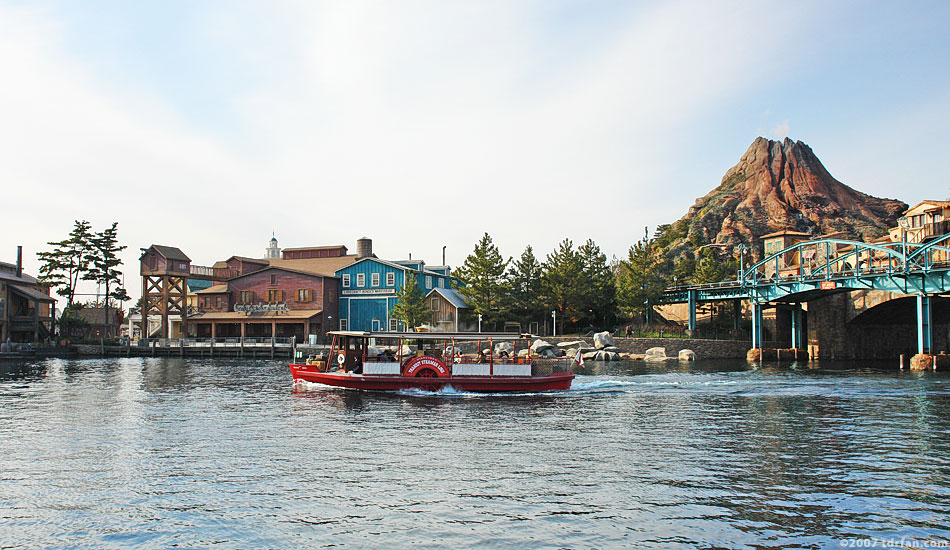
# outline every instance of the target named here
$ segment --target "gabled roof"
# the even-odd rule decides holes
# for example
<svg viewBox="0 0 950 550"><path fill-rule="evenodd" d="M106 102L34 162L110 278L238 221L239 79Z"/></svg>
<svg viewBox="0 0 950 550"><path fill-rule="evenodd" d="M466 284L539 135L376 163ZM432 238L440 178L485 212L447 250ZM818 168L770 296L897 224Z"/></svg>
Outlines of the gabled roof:
<svg viewBox="0 0 950 550"><path fill-rule="evenodd" d="M352 266L364 261L373 261L399 270L417 272L417 270L411 267L396 262L385 260L375 257L364 257L348 265L344 266L337 270L338 271ZM449 277L446 274L437 272L430 271L427 269L423 269L422 274L443 277ZM415 265L416 261L410 262ZM418 262L424 265L424 262Z"/></svg>
<svg viewBox="0 0 950 550"><path fill-rule="evenodd" d="M37 279L31 276L24 273L18 278L15 273L0 270L0 279L11 282L25 284L34 285L38 283Z"/></svg>
<svg viewBox="0 0 950 550"><path fill-rule="evenodd" d="M235 259L248 263L253 263L261 265L268 265L269 261L266 259L259 259L241 256L235 255L228 258L228 260Z"/></svg>
<svg viewBox="0 0 950 550"><path fill-rule="evenodd" d="M464 309L470 309L471 307L466 301L464 297L454 289L435 288L426 295L428 299L434 292L440 295L452 304L454 307Z"/></svg>
<svg viewBox="0 0 950 550"><path fill-rule="evenodd" d="M280 258L269 259L269 265L272 267L279 267L297 271L308 274L335 277L336 271L349 266L356 261L356 255L347 255L345 256L314 258L288 259Z"/></svg>
<svg viewBox="0 0 950 550"><path fill-rule="evenodd" d="M155 250L160 255L166 259L171 260L191 262L190 258L182 252L179 248L175 247L153 244L148 248Z"/></svg>
<svg viewBox="0 0 950 550"><path fill-rule="evenodd" d="M226 284L217 284L205 289L200 290L195 293L197 294L219 294L228 292L228 288Z"/></svg>
<svg viewBox="0 0 950 550"><path fill-rule="evenodd" d="M922 206L928 206L931 207L923 210L928 211L934 209L942 208L946 208L950 207L950 201L930 200L925 200L912 207L903 212L904 215L921 207Z"/></svg>
<svg viewBox="0 0 950 550"><path fill-rule="evenodd" d="M22 286L14 284L10 284L7 288L14 292L34 301L49 303L56 302L56 299L41 292L30 286Z"/></svg>
<svg viewBox="0 0 950 550"><path fill-rule="evenodd" d="M299 247L284 248L281 250L285 252L290 251L322 250L337 250L342 249L346 250L348 248L344 245L325 245L321 246Z"/></svg>

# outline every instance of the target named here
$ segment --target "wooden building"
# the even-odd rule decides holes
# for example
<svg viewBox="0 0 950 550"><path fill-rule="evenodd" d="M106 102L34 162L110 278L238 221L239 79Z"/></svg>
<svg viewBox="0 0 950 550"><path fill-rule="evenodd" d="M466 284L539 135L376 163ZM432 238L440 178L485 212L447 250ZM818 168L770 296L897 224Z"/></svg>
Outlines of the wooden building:
<svg viewBox="0 0 950 550"><path fill-rule="evenodd" d="M52 325L55 314L55 299L50 296L48 287L39 283L36 278L22 272L22 247L18 247L16 264L0 262L0 342L39 342L52 336Z"/></svg>
<svg viewBox="0 0 950 550"><path fill-rule="evenodd" d="M431 313L430 325L435 332L473 332L477 330L478 326L477 318L473 314L472 309L463 296L455 289L437 287L431 290L426 296L426 303Z"/></svg>

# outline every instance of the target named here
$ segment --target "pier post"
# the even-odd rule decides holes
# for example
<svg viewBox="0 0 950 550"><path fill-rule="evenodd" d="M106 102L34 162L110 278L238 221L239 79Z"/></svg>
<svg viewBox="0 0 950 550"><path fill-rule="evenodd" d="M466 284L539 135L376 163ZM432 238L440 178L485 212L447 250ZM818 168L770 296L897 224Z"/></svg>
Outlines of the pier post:
<svg viewBox="0 0 950 550"><path fill-rule="evenodd" d="M932 354L932 300L931 296L921 294L917 296L917 312L918 324L917 328L918 336L918 354Z"/></svg>
<svg viewBox="0 0 950 550"><path fill-rule="evenodd" d="M691 338L696 328L696 289L688 289L688 329Z"/></svg>
<svg viewBox="0 0 950 550"><path fill-rule="evenodd" d="M800 349L802 342L802 308L800 303L794 304L791 313L791 347L794 349Z"/></svg>
<svg viewBox="0 0 950 550"><path fill-rule="evenodd" d="M752 329L752 347L755 349L762 349L764 345L763 338L763 304L757 302L753 302Z"/></svg>

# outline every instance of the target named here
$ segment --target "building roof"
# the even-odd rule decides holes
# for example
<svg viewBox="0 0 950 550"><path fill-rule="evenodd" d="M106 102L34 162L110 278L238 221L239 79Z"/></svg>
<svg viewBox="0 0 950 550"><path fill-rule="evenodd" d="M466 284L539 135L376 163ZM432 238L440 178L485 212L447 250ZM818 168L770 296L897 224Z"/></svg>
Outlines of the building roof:
<svg viewBox="0 0 950 550"><path fill-rule="evenodd" d="M232 321L236 322L247 321L258 321L265 320L270 321L293 320L302 320L309 319L322 313L323 309L299 309L286 312L253 312L249 313L239 312L205 312L191 315L187 318L191 321Z"/></svg>
<svg viewBox="0 0 950 550"><path fill-rule="evenodd" d="M356 255L348 255L344 256L319 258L286 259L282 258L269 259L270 267L278 267L293 270L307 274L331 277L335 277L335 272L348 266L356 262Z"/></svg>
<svg viewBox="0 0 950 550"><path fill-rule="evenodd" d="M184 261L191 262L190 258L182 252L179 248L175 247L154 244L149 247L154 250L163 257L170 260Z"/></svg>
<svg viewBox="0 0 950 550"><path fill-rule="evenodd" d="M295 247L291 248L283 248L282 252L293 251L322 250L330 250L347 249L346 245L325 245L323 246Z"/></svg>
<svg viewBox="0 0 950 550"><path fill-rule="evenodd" d="M471 307L460 293L453 289L439 288L435 288L426 295L426 299L434 293L436 293L440 295L452 304L454 307L462 309L470 309Z"/></svg>
<svg viewBox="0 0 950 550"><path fill-rule="evenodd" d="M907 209L902 213L905 215L912 211L916 210L923 206L929 206L929 208L924 208L923 211L929 211L935 209L946 208L950 208L950 201L930 200L924 200L914 206Z"/></svg>
<svg viewBox="0 0 950 550"><path fill-rule="evenodd" d="M261 265L268 265L269 261L268 259L259 259L241 256L235 255L228 258L228 260L235 259L242 261L242 262L253 263Z"/></svg>
<svg viewBox="0 0 950 550"><path fill-rule="evenodd" d="M38 284L37 279L31 276L24 273L18 278L15 273L5 272L7 271L0 270L0 279L8 282L32 285Z"/></svg>
<svg viewBox="0 0 950 550"><path fill-rule="evenodd" d="M11 284L7 287L14 292L34 301L51 303L57 300L31 286L22 286L15 284Z"/></svg>
<svg viewBox="0 0 950 550"><path fill-rule="evenodd" d="M367 257L361 258L349 264L338 269L343 269L364 261L374 261L387 266L404 271L411 271L416 272L417 270L411 267L406 266L401 263L392 261L384 260L374 256L372 257ZM423 269L422 273L428 275L447 277L447 275L443 273L433 272L426 269ZM415 265L417 261L412 261L411 264ZM419 261L418 263L424 264L424 262Z"/></svg>
<svg viewBox="0 0 950 550"><path fill-rule="evenodd" d="M218 294L225 293L229 292L227 284L216 284L208 288L197 291L196 294Z"/></svg>
<svg viewBox="0 0 950 550"><path fill-rule="evenodd" d="M105 325L105 321L106 317L105 312L105 308L99 307L93 307L87 306L76 311L76 315L85 321L88 325ZM122 319L121 309L112 307L109 308L110 315L113 319L111 325Z"/></svg>

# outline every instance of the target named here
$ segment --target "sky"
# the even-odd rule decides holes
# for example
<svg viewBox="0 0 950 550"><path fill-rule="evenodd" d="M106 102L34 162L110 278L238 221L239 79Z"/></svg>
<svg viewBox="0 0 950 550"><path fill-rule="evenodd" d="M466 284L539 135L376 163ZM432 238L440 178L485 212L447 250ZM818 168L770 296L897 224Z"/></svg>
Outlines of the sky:
<svg viewBox="0 0 950 550"><path fill-rule="evenodd" d="M483 233L489 233L504 255L517 257L528 244L542 260L566 237L578 244L592 238L609 257L622 257L647 228L674 221L719 182L757 136L798 139L810 145L835 178L863 192L910 202L950 196L944 139L950 122L950 2L584 1L539 0L393 1L5 1L0 2L0 261L15 262L16 245L23 245L26 272L38 272L37 252L66 237L76 219L89 220L98 231L118 221L127 287L134 299L141 294L137 256L151 244L178 246L199 266L236 255L262 257L272 233L283 247L343 244L355 252L358 237L372 238L376 255L389 259L419 258L440 265L443 245L449 265L460 265Z"/></svg>

